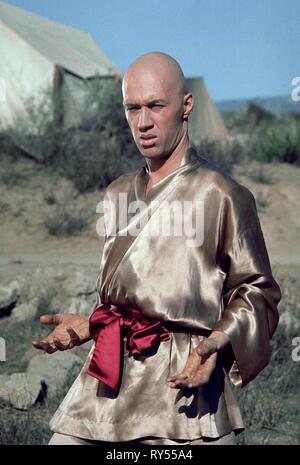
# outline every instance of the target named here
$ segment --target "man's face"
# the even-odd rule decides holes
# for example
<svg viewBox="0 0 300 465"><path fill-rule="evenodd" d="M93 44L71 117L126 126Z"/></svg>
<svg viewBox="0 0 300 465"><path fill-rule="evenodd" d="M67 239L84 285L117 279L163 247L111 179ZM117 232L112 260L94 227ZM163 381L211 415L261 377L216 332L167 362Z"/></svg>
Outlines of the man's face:
<svg viewBox="0 0 300 465"><path fill-rule="evenodd" d="M183 124L184 96L180 92L178 86L172 86L169 79L164 77L159 74L159 70L143 70L139 69L135 72L133 69L125 78L123 84L123 101L127 120L131 129L134 140L140 152L147 158L163 158L169 156L176 147L181 139L183 134Z"/></svg>

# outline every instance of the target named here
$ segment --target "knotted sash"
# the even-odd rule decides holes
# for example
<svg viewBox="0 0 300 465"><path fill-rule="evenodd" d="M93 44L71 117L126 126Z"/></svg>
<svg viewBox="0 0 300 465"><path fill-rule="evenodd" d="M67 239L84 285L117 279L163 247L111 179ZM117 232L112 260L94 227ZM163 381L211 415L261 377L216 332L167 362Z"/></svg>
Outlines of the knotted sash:
<svg viewBox="0 0 300 465"><path fill-rule="evenodd" d="M89 328L91 337L95 340L95 346L93 354L88 370L88 374L103 382L115 391L119 390L121 382L121 361L123 345L122 333L126 330L127 340L127 348L130 355L144 355L156 352L159 346L161 341L165 341L170 339L168 331L164 326L161 320L150 318L146 316L136 307L121 307L113 305L99 304L94 307L93 312L89 320Z"/></svg>

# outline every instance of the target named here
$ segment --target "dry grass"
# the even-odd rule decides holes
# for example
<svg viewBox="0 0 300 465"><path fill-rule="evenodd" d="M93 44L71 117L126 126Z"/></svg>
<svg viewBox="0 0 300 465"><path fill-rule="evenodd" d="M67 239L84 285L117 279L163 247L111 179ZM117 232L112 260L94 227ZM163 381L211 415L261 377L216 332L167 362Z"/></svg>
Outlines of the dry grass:
<svg viewBox="0 0 300 465"><path fill-rule="evenodd" d="M298 399L299 387L298 364L291 359L292 344L292 338L298 336L296 326L287 327L280 325L272 340L273 352L272 360L268 367L251 383L242 390L236 390L246 427L246 431L239 436L239 444L300 444L300 431L296 429L299 422ZM58 396L50 402L43 398L27 412L18 411L6 405L2 405L2 415L0 421L0 444L46 444L51 436L48 426L48 421L65 395L72 381L72 379ZM20 365L25 348L32 336L40 333L40 326L36 321L29 329L18 328L12 324L3 326L3 320L0 326L0 330L5 327L6 331L5 337L8 338L8 350L13 345L17 346L15 364L9 363L6 367L6 372L21 371L24 367L24 363ZM300 324L299 297L299 278L290 278L285 276L279 280L283 291L283 299L281 305L281 312L289 311Z"/></svg>

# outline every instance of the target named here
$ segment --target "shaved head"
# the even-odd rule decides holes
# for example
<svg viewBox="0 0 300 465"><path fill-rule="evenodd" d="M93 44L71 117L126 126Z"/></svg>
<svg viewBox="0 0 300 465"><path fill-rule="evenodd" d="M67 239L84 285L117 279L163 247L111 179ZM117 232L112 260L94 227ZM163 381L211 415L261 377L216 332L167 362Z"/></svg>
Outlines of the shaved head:
<svg viewBox="0 0 300 465"><path fill-rule="evenodd" d="M173 153L177 146L188 145L188 118L193 106L193 97L186 89L185 79L181 67L173 57L161 52L149 52L136 59L129 67L124 76L122 85L123 101L127 120L131 129L133 137L140 152L150 160L168 157Z"/></svg>
<svg viewBox="0 0 300 465"><path fill-rule="evenodd" d="M123 78L123 86L132 75L136 76L140 74L144 75L150 72L155 74L159 80L163 83L166 88L176 90L181 97L187 92L185 78L182 70L178 62L171 56L162 52L148 52L135 60L129 67Z"/></svg>

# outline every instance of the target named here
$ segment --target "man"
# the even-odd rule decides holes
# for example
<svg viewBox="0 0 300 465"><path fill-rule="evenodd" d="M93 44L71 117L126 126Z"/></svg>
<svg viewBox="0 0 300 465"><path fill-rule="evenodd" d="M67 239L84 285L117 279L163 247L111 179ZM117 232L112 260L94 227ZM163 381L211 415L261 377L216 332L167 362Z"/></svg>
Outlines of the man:
<svg viewBox="0 0 300 465"><path fill-rule="evenodd" d="M106 237L97 285L97 302L90 320L74 315L44 315L41 322L58 325L44 341L33 341L34 346L50 353L71 348L93 338L96 342L81 372L50 422L55 433L49 444L92 444L96 441L122 442L127 441L150 444L235 444L235 433L243 429L243 422L229 382L241 387L253 379L270 361L270 339L278 323L277 305L280 299L280 290L273 278L253 196L249 191L203 157L190 145L188 135L188 119L193 107L193 95L186 90L182 70L174 59L164 53L152 52L141 56L130 66L123 79L124 109L137 147L147 162L141 170L121 176L108 186L105 197L109 219L106 223ZM142 205L138 212L125 208L125 225L122 195L127 197L127 205ZM115 232L108 227L114 211L119 214ZM200 219L192 231L185 227L191 217ZM188 205L187 214L182 216L183 206Z"/></svg>

